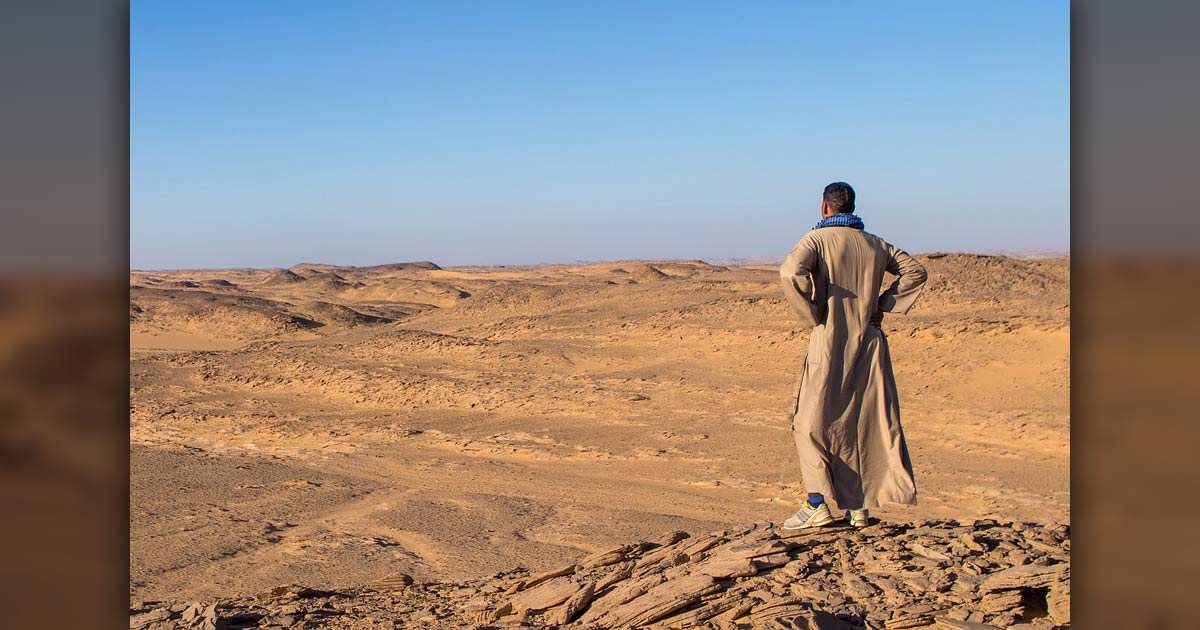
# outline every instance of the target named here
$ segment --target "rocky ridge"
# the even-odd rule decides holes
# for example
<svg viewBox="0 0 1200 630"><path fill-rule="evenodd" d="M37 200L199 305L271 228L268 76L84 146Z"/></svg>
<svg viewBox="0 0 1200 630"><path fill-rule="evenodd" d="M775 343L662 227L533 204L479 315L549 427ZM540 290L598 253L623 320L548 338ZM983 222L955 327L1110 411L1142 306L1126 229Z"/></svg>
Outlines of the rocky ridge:
<svg viewBox="0 0 1200 630"><path fill-rule="evenodd" d="M833 630L932 628L946 629L1025 628L1065 629L1070 627L1070 526L980 520L969 524L943 520L908 524L877 523L859 530L840 527L791 532L756 525L743 531L691 535L679 532L594 553L550 571L535 573L520 567L478 579L459 582L418 582L400 572L368 585L328 590L294 585L281 586L254 597L240 597L211 602L131 602L130 628L415 628L720 628L755 628Z"/></svg>

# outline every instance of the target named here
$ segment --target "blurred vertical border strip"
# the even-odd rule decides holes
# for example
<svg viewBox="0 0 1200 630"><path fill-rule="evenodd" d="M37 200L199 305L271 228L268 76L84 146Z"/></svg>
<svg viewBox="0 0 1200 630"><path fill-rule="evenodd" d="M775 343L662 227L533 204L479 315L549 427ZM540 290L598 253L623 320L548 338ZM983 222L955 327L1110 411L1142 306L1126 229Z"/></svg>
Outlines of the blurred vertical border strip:
<svg viewBox="0 0 1200 630"><path fill-rule="evenodd" d="M1193 499L1200 477L1195 451L1200 442L1200 395L1194 358L1200 353L1200 188L1194 183L1200 131L1194 119L1200 86L1193 60L1200 56L1194 25L1200 22L1200 4L1160 1L1133 3L1105 0L1072 3L1072 244L1074 263L1072 307L1072 420L1073 619L1079 628L1195 628L1191 589L1200 579L1200 544L1192 533L1200 507Z"/></svg>
<svg viewBox="0 0 1200 630"><path fill-rule="evenodd" d="M0 523L0 627L120 628L126 623L128 560L127 334L128 200L128 3L103 0L20 0L7 4L0 25L0 82L0 191L4 212L0 243Z"/></svg>

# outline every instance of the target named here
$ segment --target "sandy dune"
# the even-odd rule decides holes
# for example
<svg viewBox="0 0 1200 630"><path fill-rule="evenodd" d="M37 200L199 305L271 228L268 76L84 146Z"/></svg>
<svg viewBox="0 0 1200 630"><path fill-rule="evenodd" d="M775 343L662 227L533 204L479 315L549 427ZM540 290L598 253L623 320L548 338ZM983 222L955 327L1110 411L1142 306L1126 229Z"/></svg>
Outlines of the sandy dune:
<svg viewBox="0 0 1200 630"><path fill-rule="evenodd" d="M775 267L726 267L697 262L627 261L581 266L440 269L429 262L362 268L308 263L281 270L133 271L130 275L131 599L186 601L255 594L286 582L350 588L402 571L418 580L474 580L519 566L542 572L592 553L671 532L735 531L788 516L803 490L788 429L787 408L806 340L779 293ZM922 258L932 281L911 315L886 319L921 503L872 513L890 524L932 519L1069 522L1070 260L1033 260L937 253Z"/></svg>

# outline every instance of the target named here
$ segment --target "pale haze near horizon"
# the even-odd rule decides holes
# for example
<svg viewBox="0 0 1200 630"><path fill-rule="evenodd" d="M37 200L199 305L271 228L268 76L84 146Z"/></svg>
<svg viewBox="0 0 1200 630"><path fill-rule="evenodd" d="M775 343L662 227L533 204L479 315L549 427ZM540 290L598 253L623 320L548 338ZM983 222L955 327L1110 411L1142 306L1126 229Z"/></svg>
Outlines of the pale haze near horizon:
<svg viewBox="0 0 1200 630"><path fill-rule="evenodd" d="M130 115L130 265L142 269L288 266L300 262L364 265L427 259L442 265L521 264L591 260L781 256L817 221L822 187L838 179L853 184L867 229L912 252L1069 248L1069 5L1065 2L871 4L847 8L792 4L640 3L303 3L219 2L194 5L134 2L131 8Z"/></svg>

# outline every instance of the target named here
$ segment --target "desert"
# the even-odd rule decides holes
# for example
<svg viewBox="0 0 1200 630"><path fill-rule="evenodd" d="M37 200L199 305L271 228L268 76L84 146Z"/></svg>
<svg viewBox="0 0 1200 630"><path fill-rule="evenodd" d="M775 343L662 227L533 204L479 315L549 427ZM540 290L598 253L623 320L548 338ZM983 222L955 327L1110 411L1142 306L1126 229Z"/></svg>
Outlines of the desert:
<svg viewBox="0 0 1200 630"><path fill-rule="evenodd" d="M287 268L130 271L130 613L132 626L475 627L887 627L1069 627L1070 475L1070 259L932 252L918 256L931 278L913 311L886 319L920 503L871 511L876 522L865 530L792 537L774 527L795 510L804 492L788 418L807 338L781 295L776 266L729 261L634 260L570 265L445 267L426 261L367 266L300 263Z"/></svg>

